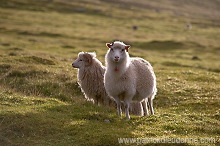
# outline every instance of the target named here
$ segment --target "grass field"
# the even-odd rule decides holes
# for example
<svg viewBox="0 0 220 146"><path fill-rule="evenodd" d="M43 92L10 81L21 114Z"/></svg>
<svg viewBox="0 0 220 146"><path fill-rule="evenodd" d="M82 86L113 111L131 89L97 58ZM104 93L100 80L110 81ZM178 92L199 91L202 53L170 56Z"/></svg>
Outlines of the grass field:
<svg viewBox="0 0 220 146"><path fill-rule="evenodd" d="M136 2L129 0L82 0L0 0L0 7L0 139L0 145L120 145L117 138L156 138L160 139L171 138L194 138L201 142L202 138L214 138L216 146L220 141L220 39L220 0L207 1L162 0L152 1L140 0ZM107 50L106 43L114 40L119 40L131 45L130 56L139 56L149 61L153 65L157 80L158 93L154 101L155 115L143 117L131 116L131 120L126 120L124 115L119 119L116 109L108 109L104 107L99 107L85 100L77 84L77 70L72 68L71 64L77 57L78 52L82 51L86 52L95 51L99 60L104 64L104 57ZM192 30L186 30L186 23L192 23ZM183 145L196 145L196 143L184 142ZM135 31L131 28L135 25L139 28Z"/></svg>

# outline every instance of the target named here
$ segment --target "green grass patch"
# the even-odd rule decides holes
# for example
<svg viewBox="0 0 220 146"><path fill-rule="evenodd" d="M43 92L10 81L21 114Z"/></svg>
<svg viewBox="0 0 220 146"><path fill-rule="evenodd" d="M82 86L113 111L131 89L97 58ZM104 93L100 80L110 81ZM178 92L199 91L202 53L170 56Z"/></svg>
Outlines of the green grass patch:
<svg viewBox="0 0 220 146"><path fill-rule="evenodd" d="M120 145L117 138L195 138L199 139L206 138L215 138L217 144L219 143L220 127L219 116L220 99L220 78L219 74L220 68L219 51L220 46L219 1L191 1L186 4L184 0L174 1L148 1L142 0L135 2L129 0L113 1L108 0L94 1L86 0L82 1L44 0L0 0L0 7L0 116L0 145ZM78 52L96 52L99 60L104 64L107 48L104 43L119 40L131 45L129 52L131 57L141 57L147 60L153 65L156 75L158 92L154 100L155 115L140 117L131 115L131 120L126 120L125 115L118 117L115 109L95 105L85 99L77 83L77 70L72 68L71 64L77 58ZM192 29L187 30L186 25L189 21L192 25ZM180 145L196 145L196 143L189 143L185 142ZM135 24L136 30L132 29Z"/></svg>

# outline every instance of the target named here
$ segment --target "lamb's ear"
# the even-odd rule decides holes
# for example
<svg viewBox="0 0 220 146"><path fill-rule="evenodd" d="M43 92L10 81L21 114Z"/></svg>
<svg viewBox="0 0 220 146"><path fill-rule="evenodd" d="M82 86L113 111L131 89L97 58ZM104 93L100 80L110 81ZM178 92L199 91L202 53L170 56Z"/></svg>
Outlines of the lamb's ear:
<svg viewBox="0 0 220 146"><path fill-rule="evenodd" d="M86 53L84 53L83 56L85 59L85 64L86 66L90 66L92 62L92 56L90 54Z"/></svg>
<svg viewBox="0 0 220 146"><path fill-rule="evenodd" d="M95 58L96 57L96 53L94 52L92 52L87 54L90 54L92 58Z"/></svg>
<svg viewBox="0 0 220 146"><path fill-rule="evenodd" d="M110 43L106 43L106 46L109 48L111 48L112 44Z"/></svg>
<svg viewBox="0 0 220 146"><path fill-rule="evenodd" d="M125 45L125 49L128 53L128 49L132 46L128 45Z"/></svg>

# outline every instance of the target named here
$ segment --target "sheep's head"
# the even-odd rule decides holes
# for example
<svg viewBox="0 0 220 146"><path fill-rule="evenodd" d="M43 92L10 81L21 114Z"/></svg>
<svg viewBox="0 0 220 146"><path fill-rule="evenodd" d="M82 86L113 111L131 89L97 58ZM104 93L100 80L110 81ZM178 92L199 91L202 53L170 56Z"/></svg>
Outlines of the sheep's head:
<svg viewBox="0 0 220 146"><path fill-rule="evenodd" d="M72 63L72 66L75 68L79 68L89 66L93 63L92 62L93 58L97 56L96 55L95 53L87 53L81 52L78 54L78 58Z"/></svg>
<svg viewBox="0 0 220 146"><path fill-rule="evenodd" d="M112 43L106 43L106 45L109 49L108 54L109 54L111 59L116 62L120 62L120 60L121 60L128 55L126 55L128 51L128 50L130 47L130 45L126 45L122 42L118 41L116 41Z"/></svg>

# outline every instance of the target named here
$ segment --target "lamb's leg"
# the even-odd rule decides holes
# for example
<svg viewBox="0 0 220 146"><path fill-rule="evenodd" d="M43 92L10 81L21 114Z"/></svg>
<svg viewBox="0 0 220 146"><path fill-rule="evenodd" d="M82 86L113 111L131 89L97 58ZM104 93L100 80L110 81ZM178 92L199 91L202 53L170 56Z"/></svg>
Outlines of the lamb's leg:
<svg viewBox="0 0 220 146"><path fill-rule="evenodd" d="M106 97L107 98L102 99L105 100L103 102L109 112L110 108L110 99Z"/></svg>
<svg viewBox="0 0 220 146"><path fill-rule="evenodd" d="M131 102L129 109L130 113L137 116L143 116L144 114L143 107L141 103L139 102Z"/></svg>
<svg viewBox="0 0 220 146"><path fill-rule="evenodd" d="M149 115L148 110L146 99L145 100L141 102L142 106L143 106L144 114L145 116Z"/></svg>
<svg viewBox="0 0 220 146"><path fill-rule="evenodd" d="M150 109L151 115L154 115L153 104L153 99L152 98L148 98L148 101Z"/></svg>
<svg viewBox="0 0 220 146"><path fill-rule="evenodd" d="M94 104L98 105L98 99L96 97L94 100Z"/></svg>

